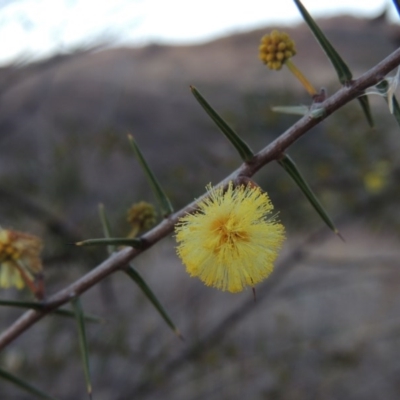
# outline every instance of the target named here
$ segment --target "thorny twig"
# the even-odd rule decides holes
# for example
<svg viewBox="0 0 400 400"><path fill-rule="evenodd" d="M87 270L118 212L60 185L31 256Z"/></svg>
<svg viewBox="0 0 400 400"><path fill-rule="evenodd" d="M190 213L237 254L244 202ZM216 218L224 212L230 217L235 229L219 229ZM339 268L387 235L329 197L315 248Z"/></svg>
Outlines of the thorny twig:
<svg viewBox="0 0 400 400"><path fill-rule="evenodd" d="M53 310L70 301L77 296L83 293L114 272L125 268L131 260L172 232L178 219L196 207L197 201L192 203L171 215L142 237L144 245L141 249L126 248L114 254L88 273L70 285L46 299L43 303L44 307L41 311L33 310L27 311L16 321L0 335L0 351L47 314ZM255 155L254 159L247 163L243 163L240 167L218 184L225 185L231 180L236 180L241 177L251 177L264 166L277 158L292 144L299 138L334 112L350 101L356 98L366 89L376 84L384 78L387 74L400 65L400 47L374 67L365 73L358 79L354 80L321 103L320 107L325 111L321 117L317 118L307 115L302 118L270 144Z"/></svg>

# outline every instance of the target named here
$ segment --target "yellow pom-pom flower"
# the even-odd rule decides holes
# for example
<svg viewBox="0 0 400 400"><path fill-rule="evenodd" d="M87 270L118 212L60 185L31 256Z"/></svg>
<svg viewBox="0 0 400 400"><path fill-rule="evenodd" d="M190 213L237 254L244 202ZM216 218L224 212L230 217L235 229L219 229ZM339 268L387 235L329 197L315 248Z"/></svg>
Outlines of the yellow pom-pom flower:
<svg viewBox="0 0 400 400"><path fill-rule="evenodd" d="M271 33L263 36L259 48L259 57L262 62L267 65L267 67L273 70L280 70L285 64L300 82L312 97L317 95L317 91L302 73L294 64L291 59L296 53L295 44L288 34L274 30Z"/></svg>
<svg viewBox="0 0 400 400"><path fill-rule="evenodd" d="M18 289L22 289L27 284L37 297L43 296L42 267L41 260L39 255L42 249L42 241L38 237L24 233L0 228L0 287L7 288L14 286Z"/></svg>
<svg viewBox="0 0 400 400"><path fill-rule="evenodd" d="M273 30L270 34L262 36L261 43L259 47L259 57L270 69L275 70L280 70L282 66L289 58L293 57L296 53L294 41L286 33Z"/></svg>
<svg viewBox="0 0 400 400"><path fill-rule="evenodd" d="M198 277L208 286L213 286L224 291L241 292L247 285L252 287L270 275L273 269L273 265L284 240L284 227L271 214L273 207L267 194L262 191L258 186L251 185L234 187L231 181L226 189L208 187L209 196L198 203L198 209L195 213L186 215L179 220L175 228L178 245L177 252L190 275Z"/></svg>

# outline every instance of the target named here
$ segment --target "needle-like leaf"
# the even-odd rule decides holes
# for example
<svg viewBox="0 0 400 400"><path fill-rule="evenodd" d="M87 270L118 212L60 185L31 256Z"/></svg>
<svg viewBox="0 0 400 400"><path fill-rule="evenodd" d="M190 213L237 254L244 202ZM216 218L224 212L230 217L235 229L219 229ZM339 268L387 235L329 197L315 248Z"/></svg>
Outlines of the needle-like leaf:
<svg viewBox="0 0 400 400"><path fill-rule="evenodd" d="M45 306L43 304L35 302L18 301L8 300L0 300L0 306L5 306L28 309L42 310ZM69 318L75 318L75 313L69 310L61 309L58 309L51 311L51 314ZM97 317L92 315L84 314L84 318L86 322L104 323L104 319Z"/></svg>
<svg viewBox="0 0 400 400"><path fill-rule="evenodd" d="M390 112L393 114L398 124L400 125L400 109L399 104L394 94L395 93L390 92L390 86L387 80L383 80L383 81L376 85L376 87L378 90L377 94L381 94L384 97L388 104Z"/></svg>
<svg viewBox="0 0 400 400"><path fill-rule="evenodd" d="M86 335L84 315L79 297L75 297L71 302L74 309L78 328L79 338L79 344L84 372L87 390L90 399L92 399L92 390L90 374L89 360L89 356Z"/></svg>
<svg viewBox="0 0 400 400"><path fill-rule="evenodd" d="M111 227L103 204L99 204L98 208L104 235L105 238L110 239L111 237ZM117 248L115 244L113 244L107 246L107 250L110 255L114 252L115 252Z"/></svg>
<svg viewBox="0 0 400 400"><path fill-rule="evenodd" d="M174 332L179 338L183 339L183 337L179 330L173 322L155 295L144 280L131 264L125 271L130 278L138 285L146 296L154 306L163 318L168 325Z"/></svg>
<svg viewBox="0 0 400 400"><path fill-rule="evenodd" d="M165 193L162 189L161 186L147 163L139 148L132 135L128 134L128 138L136 157L145 173L147 178L160 205L162 215L165 217L173 213L173 208L170 201Z"/></svg>
<svg viewBox="0 0 400 400"><path fill-rule="evenodd" d="M301 174L293 160L289 156L285 154L278 162L292 178L317 212L332 231L336 234L343 240L343 238L329 216L316 196L306 181Z"/></svg>
<svg viewBox="0 0 400 400"><path fill-rule="evenodd" d="M2 369L0 369L0 377L12 383L31 394L36 396L42 399L49 400L57 400L57 399L53 397L48 395L40 390L12 374Z"/></svg>
<svg viewBox="0 0 400 400"><path fill-rule="evenodd" d="M191 91L196 99L206 112L216 124L222 132L236 149L241 157L243 161L248 162L253 158L254 154L250 148L240 137L220 116L211 106L194 86L190 86Z"/></svg>
<svg viewBox="0 0 400 400"><path fill-rule="evenodd" d="M352 78L352 73L347 65L319 27L300 0L293 0L316 39L330 60L336 71L340 82L345 86ZM363 96L358 98L360 104L370 126L373 127L374 125L373 119L369 104L368 98Z"/></svg>
<svg viewBox="0 0 400 400"><path fill-rule="evenodd" d="M75 243L78 246L97 246L101 245L120 246L130 246L135 248L139 248L143 245L141 239L137 238L96 238L94 239L89 239Z"/></svg>

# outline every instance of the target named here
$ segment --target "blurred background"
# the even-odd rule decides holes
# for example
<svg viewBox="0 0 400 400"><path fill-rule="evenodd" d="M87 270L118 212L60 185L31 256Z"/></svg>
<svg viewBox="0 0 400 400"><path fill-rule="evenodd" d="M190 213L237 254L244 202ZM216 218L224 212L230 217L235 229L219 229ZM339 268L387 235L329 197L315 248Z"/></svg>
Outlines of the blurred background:
<svg viewBox="0 0 400 400"><path fill-rule="evenodd" d="M97 206L104 203L116 236L128 235L127 210L136 201L155 202L141 168L133 157L126 135L132 133L177 210L203 193L208 182L217 183L241 164L239 157L191 95L189 85L195 86L256 152L291 126L299 117L273 113L271 106L310 104L309 96L287 70L270 71L257 59L260 38L274 28L286 30L296 42L297 54L293 60L317 88L325 87L330 95L340 88L335 72L290 0L271 3L251 0L239 5L221 1L202 1L200 6L171 0L167 3L155 0L100 2L86 1L0 1L0 226L39 235L45 239L44 261L47 292L52 294L82 276L106 257L105 249L77 249L69 244L78 240L102 236ZM270 164L254 177L269 194L289 237L272 276L257 288L256 304L250 291L234 295L216 291L189 277L175 254L173 237L167 238L135 260L135 265L185 336L185 343L175 336L140 291L123 273L114 275L81 297L86 312L102 316L107 322L87 325L94 398L101 399L266 399L270 400L349 399L394 399L400 397L400 355L399 185L400 129L382 97L369 96L376 125L370 129L357 102L351 102L300 139L288 150L346 239L345 244L327 229L298 189L276 163ZM0 366L61 399L73 400L86 397L75 322L49 315L0 353ZM336 1L335 6L307 0L303 2L357 77L399 47L400 33L396 11L390 2ZM0 382L0 399L32 399L6 382ZM0 329L4 329L22 313L13 309L0 309ZM32 299L29 293L9 289L0 294L3 299Z"/></svg>

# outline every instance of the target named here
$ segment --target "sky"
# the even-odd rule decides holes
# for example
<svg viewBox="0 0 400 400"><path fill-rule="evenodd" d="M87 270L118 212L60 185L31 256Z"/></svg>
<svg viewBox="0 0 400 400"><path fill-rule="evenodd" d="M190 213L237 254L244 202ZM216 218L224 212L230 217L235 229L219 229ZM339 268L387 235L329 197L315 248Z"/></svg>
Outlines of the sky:
<svg viewBox="0 0 400 400"><path fill-rule="evenodd" d="M55 53L72 51L72 49L92 44L97 41L111 42L117 45L144 45L150 43L184 44L205 42L224 35L258 28L272 24L283 26L301 22L300 14L292 0L247 0L241 1L221 0L53 0L0 0L0 65L5 65L11 62L48 57ZM396 19L397 13L389 0L334 0L302 0L303 4L314 17L325 17L344 13L368 17L376 16L389 4L391 8L391 18Z"/></svg>

